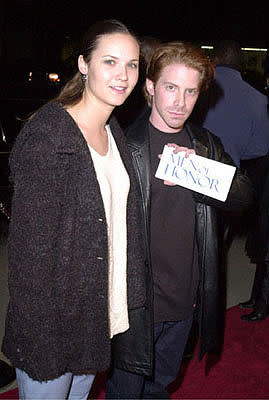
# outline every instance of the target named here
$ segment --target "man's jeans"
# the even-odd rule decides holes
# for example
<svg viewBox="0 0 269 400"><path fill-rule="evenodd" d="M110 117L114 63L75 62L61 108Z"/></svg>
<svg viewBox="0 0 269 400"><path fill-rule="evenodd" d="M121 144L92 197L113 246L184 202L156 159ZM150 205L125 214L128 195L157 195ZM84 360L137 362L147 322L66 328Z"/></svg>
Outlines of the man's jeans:
<svg viewBox="0 0 269 400"><path fill-rule="evenodd" d="M154 324L155 355L154 362L154 379L147 379L143 376L118 369L113 370L107 382L106 391L106 399L155 399L159 398L168 399L170 398L166 389L167 385L171 383L176 379L180 366L182 358L192 324L193 316L185 320L176 322L162 322Z"/></svg>

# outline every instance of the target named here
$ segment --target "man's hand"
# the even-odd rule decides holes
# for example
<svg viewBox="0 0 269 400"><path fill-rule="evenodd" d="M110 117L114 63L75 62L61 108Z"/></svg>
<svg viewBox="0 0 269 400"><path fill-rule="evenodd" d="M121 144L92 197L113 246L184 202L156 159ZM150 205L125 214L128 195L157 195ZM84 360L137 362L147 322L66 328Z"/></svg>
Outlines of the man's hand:
<svg viewBox="0 0 269 400"><path fill-rule="evenodd" d="M180 146L176 144L172 143L168 143L167 146L170 147L174 147L174 149L173 153L178 154L176 153L183 152L184 150L185 154L185 158L188 158L190 154L195 154L195 150L194 149L190 149L186 147ZM167 181L165 179L164 184L170 186L174 186L177 184L171 183L173 182ZM160 154L158 156L160 159L162 155Z"/></svg>

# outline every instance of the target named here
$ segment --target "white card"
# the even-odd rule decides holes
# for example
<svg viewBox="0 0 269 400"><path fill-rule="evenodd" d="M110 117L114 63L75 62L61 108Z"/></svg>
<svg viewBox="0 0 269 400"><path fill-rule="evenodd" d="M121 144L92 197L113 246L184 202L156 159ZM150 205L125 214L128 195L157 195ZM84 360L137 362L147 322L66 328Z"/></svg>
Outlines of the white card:
<svg viewBox="0 0 269 400"><path fill-rule="evenodd" d="M176 184L200 193L217 199L222 201L226 200L231 184L236 168L236 167L219 162L203 157L191 153L188 158L185 158L185 152L173 153L174 148L172 147L164 146L162 157L156 172L155 177L160 179L169 181Z"/></svg>

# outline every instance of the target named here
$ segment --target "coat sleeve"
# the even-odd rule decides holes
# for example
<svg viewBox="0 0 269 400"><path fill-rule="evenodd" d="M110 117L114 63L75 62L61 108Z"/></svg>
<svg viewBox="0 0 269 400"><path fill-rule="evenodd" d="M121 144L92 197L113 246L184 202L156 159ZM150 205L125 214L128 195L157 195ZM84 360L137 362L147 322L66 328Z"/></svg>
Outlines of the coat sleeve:
<svg viewBox="0 0 269 400"><path fill-rule="evenodd" d="M208 205L216 207L224 211L239 213L243 212L249 208L253 204L255 197L255 191L253 185L247 175L242 172L239 168L236 168L234 176L227 198L225 202L220 201L207 196L201 195L198 193L194 193L194 197L196 201L204 203ZM210 145L211 148L212 158L216 161L230 165L235 166L235 165L232 159L224 150L224 148L219 138L212 134L208 132Z"/></svg>
<svg viewBox="0 0 269 400"><path fill-rule="evenodd" d="M11 299L19 296L21 301L16 303L21 309L16 311L22 316L22 329L32 329L34 334L41 335L41 325L43 326L42 334L46 335L46 328L53 331L53 327L48 326L51 314L54 308L53 300L53 283L55 279L55 269L57 262L57 231L61 207L60 200L58 195L59 189L60 175L57 171L55 157L52 146L45 140L46 135L37 134L28 137L22 146L20 140L11 157L10 164L12 179L14 185L10 229L8 244L9 272L9 286Z"/></svg>

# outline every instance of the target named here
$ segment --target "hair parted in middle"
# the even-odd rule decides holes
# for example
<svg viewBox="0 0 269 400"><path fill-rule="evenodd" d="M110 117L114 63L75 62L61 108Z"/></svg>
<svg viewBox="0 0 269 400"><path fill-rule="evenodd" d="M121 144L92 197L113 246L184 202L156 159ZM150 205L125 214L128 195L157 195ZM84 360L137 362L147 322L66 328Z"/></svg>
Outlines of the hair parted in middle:
<svg viewBox="0 0 269 400"><path fill-rule="evenodd" d="M187 67L197 70L200 74L200 79L199 90L202 91L207 90L215 74L215 71L213 65L210 60L200 48L188 42L173 41L161 45L155 50L147 67L146 77L154 83L154 86L160 77L163 69L167 66L173 64L182 64ZM148 104L151 108L152 102L152 97L148 92L145 84L144 90L144 94Z"/></svg>
<svg viewBox="0 0 269 400"><path fill-rule="evenodd" d="M139 42L137 38L134 33L121 22L115 19L110 19L106 20L98 21L91 26L84 34L81 41L79 50L77 55L82 55L85 62L88 63L91 61L92 54L99 44L101 39L106 35L109 35L119 33L128 35L132 37L137 43L139 46ZM59 94L55 100L60 102L64 106L73 105L77 103L81 100L84 89L84 84L83 80L79 71L77 71L73 77L67 81L65 85L62 88Z"/></svg>

